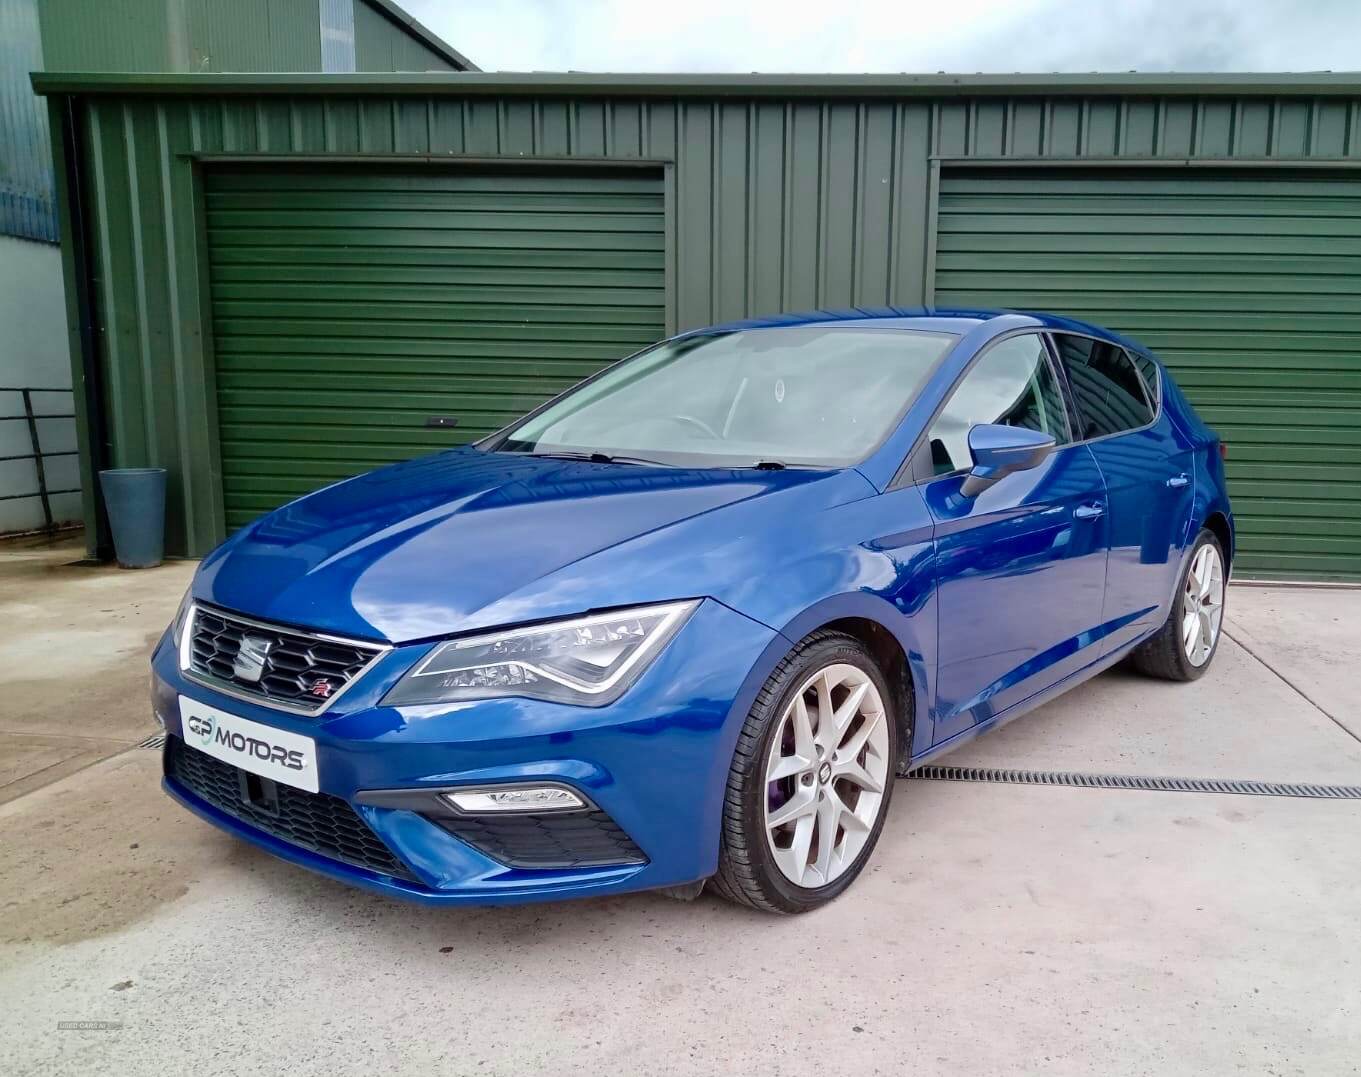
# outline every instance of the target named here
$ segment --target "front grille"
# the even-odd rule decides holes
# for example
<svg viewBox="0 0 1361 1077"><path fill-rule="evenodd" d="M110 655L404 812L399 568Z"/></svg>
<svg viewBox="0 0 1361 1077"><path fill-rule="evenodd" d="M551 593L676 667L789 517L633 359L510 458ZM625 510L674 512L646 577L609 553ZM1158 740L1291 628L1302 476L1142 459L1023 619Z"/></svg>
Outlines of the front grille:
<svg viewBox="0 0 1361 1077"><path fill-rule="evenodd" d="M168 736L165 751L165 772L187 790L230 816L286 842L359 868L413 882L418 882L407 867L397 860L385 843L369 828L345 800L322 793L312 793L278 783L271 783L273 797L268 809L249 802L243 770L190 747L177 737Z"/></svg>
<svg viewBox="0 0 1361 1077"><path fill-rule="evenodd" d="M437 820L440 825L468 844L507 866L540 869L639 864L647 862L644 854L610 816L599 809L587 812L528 814L470 817L442 817Z"/></svg>
<svg viewBox="0 0 1361 1077"><path fill-rule="evenodd" d="M338 639L270 625L209 607L195 606L190 636L189 671L236 692L279 706L312 714L319 713L384 651L380 645ZM243 643L249 641L245 656L242 652Z"/></svg>

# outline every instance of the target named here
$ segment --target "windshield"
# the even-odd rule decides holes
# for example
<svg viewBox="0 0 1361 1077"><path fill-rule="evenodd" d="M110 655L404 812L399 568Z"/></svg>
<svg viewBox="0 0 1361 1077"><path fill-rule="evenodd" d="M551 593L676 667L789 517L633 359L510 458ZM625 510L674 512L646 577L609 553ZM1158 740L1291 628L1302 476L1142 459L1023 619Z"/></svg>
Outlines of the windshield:
<svg viewBox="0 0 1361 1077"><path fill-rule="evenodd" d="M614 367L526 420L487 448L543 455L592 454L690 466L847 466L860 462L887 436L921 386L933 364L957 338L949 334L895 329L792 327L740 331L671 340Z"/></svg>

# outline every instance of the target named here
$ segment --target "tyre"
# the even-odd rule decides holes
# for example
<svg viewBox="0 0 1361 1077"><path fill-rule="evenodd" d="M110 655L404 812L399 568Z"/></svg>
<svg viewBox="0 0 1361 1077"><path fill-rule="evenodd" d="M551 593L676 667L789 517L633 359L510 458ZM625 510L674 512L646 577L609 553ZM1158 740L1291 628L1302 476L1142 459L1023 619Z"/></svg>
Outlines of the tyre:
<svg viewBox="0 0 1361 1077"><path fill-rule="evenodd" d="M1201 529L1181 580L1167 621L1157 634L1136 649L1131 656L1133 667L1148 675L1175 681L1190 681L1199 678L1208 668L1216 652L1221 633L1226 586L1224 553L1217 538L1209 529Z"/></svg>
<svg viewBox="0 0 1361 1077"><path fill-rule="evenodd" d="M758 696L740 734L725 794L718 873L710 880L715 890L730 900L770 912L791 913L810 911L835 898L853 882L868 861L882 829L892 793L899 734L893 696L877 663L859 640L839 633L819 631L800 643L776 668Z"/></svg>

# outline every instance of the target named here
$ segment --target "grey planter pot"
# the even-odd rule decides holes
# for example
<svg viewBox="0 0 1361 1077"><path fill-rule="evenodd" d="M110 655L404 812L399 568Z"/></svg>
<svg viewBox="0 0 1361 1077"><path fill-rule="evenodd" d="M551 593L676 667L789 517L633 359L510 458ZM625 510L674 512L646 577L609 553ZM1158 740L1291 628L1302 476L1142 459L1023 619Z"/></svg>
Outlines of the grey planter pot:
<svg viewBox="0 0 1361 1077"><path fill-rule="evenodd" d="M124 468L101 471L99 476L118 563L123 568L145 568L159 565L163 559L164 544L166 471L162 468Z"/></svg>

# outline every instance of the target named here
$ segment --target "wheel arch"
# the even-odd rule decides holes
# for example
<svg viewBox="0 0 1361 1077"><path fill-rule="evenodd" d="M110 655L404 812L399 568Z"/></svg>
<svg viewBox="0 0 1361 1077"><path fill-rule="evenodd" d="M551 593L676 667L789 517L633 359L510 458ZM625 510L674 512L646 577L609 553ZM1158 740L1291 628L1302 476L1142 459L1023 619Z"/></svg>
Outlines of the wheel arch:
<svg viewBox="0 0 1361 1077"><path fill-rule="evenodd" d="M904 773L911 758L916 715L918 710L915 695L915 682L907 655L897 637L879 622L863 617L848 617L823 624L817 631L836 631L855 638L865 645L887 680L894 697L894 711L899 730L899 758L895 761L896 773Z"/></svg>
<svg viewBox="0 0 1361 1077"><path fill-rule="evenodd" d="M900 758L897 762L899 774L905 770L913 753L913 739L918 734L919 716L929 714L929 680L928 657L934 650L925 648L920 619L924 611L920 610L913 616L904 616L892 603L876 595L858 592L826 598L804 611L782 628L774 643L779 648L779 654L763 656L762 684L779 662L804 639L819 631L839 631L862 642L877 661L895 696L895 712L899 726Z"/></svg>
<svg viewBox="0 0 1361 1077"><path fill-rule="evenodd" d="M1223 551L1226 564L1226 568L1231 567L1234 554L1234 535L1232 526L1226 513L1220 509L1216 508L1209 512L1204 519L1201 526L1211 531L1217 539Z"/></svg>

